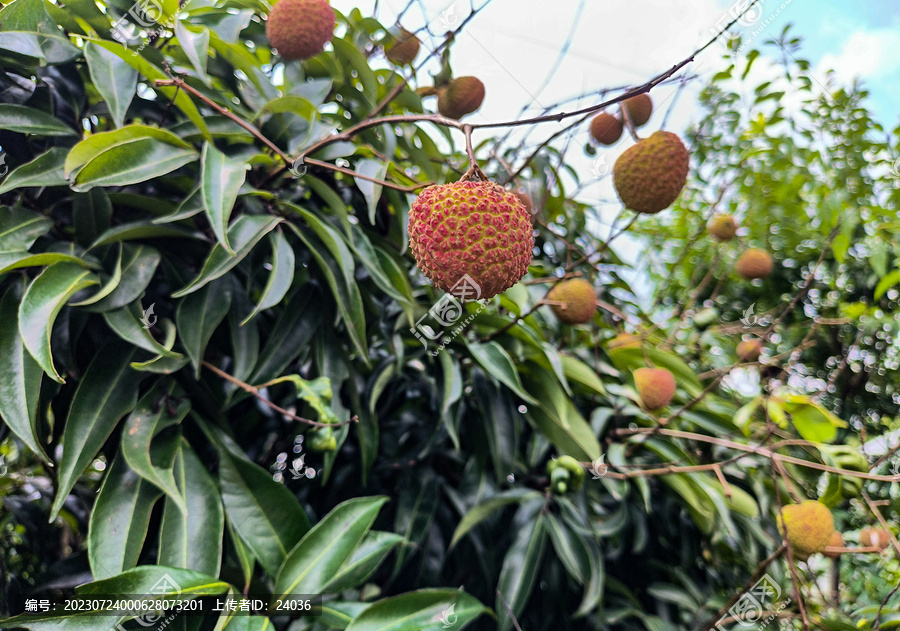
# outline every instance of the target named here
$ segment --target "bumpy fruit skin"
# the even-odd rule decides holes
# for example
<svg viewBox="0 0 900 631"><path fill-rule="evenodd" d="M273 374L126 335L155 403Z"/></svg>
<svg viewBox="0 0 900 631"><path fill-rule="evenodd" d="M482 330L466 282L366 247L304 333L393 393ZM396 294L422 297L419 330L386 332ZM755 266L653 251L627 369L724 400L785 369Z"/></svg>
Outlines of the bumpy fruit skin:
<svg viewBox="0 0 900 631"><path fill-rule="evenodd" d="M585 471L583 466L575 459L570 456L565 455L557 459L550 460L547 465L547 471L550 477L551 485L550 487L552 492L560 495L579 490L582 486L585 478Z"/></svg>
<svg viewBox="0 0 900 631"><path fill-rule="evenodd" d="M736 236L736 232L738 227L737 223L733 217L729 215L718 215L711 219L707 226L707 230L712 237L719 241L730 241Z"/></svg>
<svg viewBox="0 0 900 631"><path fill-rule="evenodd" d="M477 77L466 76L451 80L448 84L438 90L438 110L441 115L454 119L459 119L478 110L483 102L485 94L485 86Z"/></svg>
<svg viewBox="0 0 900 631"><path fill-rule="evenodd" d="M767 252L759 248L750 248L743 253L738 259L735 266L737 273L748 280L761 279L769 276L773 268L773 261L771 255Z"/></svg>
<svg viewBox="0 0 900 631"><path fill-rule="evenodd" d="M827 547L830 548L845 548L845 543L842 535L839 531L835 530L832 534ZM823 551L824 556L831 558L838 558L841 553L834 551Z"/></svg>
<svg viewBox="0 0 900 631"><path fill-rule="evenodd" d="M673 374L666 369L658 368L639 368L633 372L636 389L645 407L651 411L657 410L669 404L672 399L676 389L676 385Z"/></svg>
<svg viewBox="0 0 900 631"><path fill-rule="evenodd" d="M810 500L797 504L785 506L782 510L783 519L779 516L778 524L779 530L786 537L793 553L801 560L805 560L811 555L823 551L828 546L835 528L831 511L823 504L814 500Z"/></svg>
<svg viewBox="0 0 900 631"><path fill-rule="evenodd" d="M390 47L386 49L385 54L388 60L397 65L407 65L412 63L416 58L420 49L420 42L416 36L404 29L397 36L395 41Z"/></svg>
<svg viewBox="0 0 900 631"><path fill-rule="evenodd" d="M680 139L670 132L658 131L628 149L617 159L613 171L614 185L621 200L627 208L640 213L655 214L668 207L677 199L686 182L689 166L689 154Z"/></svg>
<svg viewBox="0 0 900 631"><path fill-rule="evenodd" d="M625 333L620 333L608 342L607 347L609 350L620 349L635 349L641 347L641 338L636 335Z"/></svg>
<svg viewBox="0 0 900 631"><path fill-rule="evenodd" d="M872 528L868 527L862 529L860 532L860 544L864 547L876 547L880 550L885 550L890 543L890 536L883 528Z"/></svg>
<svg viewBox="0 0 900 631"><path fill-rule="evenodd" d="M634 127L640 127L648 122L652 114L653 107L651 97L647 94L641 94L624 101L623 105L631 122Z"/></svg>
<svg viewBox="0 0 900 631"><path fill-rule="evenodd" d="M410 246L419 268L440 289L449 293L466 274L479 286L481 296L461 295L456 297L471 299L487 299L503 292L518 282L525 274L531 259L534 242L531 221L527 210L516 195L491 182L467 181L429 187L420 194L410 210L409 227Z"/></svg>
<svg viewBox="0 0 900 631"><path fill-rule="evenodd" d="M592 321L597 308L597 298L593 287L588 281L576 278L571 280L565 281L554 287L548 294L548 300L564 303L563 305L551 304L551 309L560 321L567 324L583 324Z"/></svg>
<svg viewBox="0 0 900 631"><path fill-rule="evenodd" d="M266 25L266 31L270 44L276 49L283 59L290 61L308 59L323 51L325 44L331 40L335 26L335 12L326 0L279 0L270 12Z"/></svg>
<svg viewBox="0 0 900 631"><path fill-rule="evenodd" d="M736 350L738 357L745 361L750 362L755 361L760 357L763 346L763 341L756 339L751 340L744 340L738 343Z"/></svg>
<svg viewBox="0 0 900 631"><path fill-rule="evenodd" d="M620 138L623 131L623 123L616 117L607 113L600 113L592 119L590 130L591 136L600 143L606 145L611 145L617 142Z"/></svg>

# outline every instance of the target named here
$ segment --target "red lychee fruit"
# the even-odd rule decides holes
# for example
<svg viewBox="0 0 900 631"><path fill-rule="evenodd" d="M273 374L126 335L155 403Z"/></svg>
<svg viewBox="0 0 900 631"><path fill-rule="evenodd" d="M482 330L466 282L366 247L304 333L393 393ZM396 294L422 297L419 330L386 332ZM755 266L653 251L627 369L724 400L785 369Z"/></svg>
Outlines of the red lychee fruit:
<svg viewBox="0 0 900 631"><path fill-rule="evenodd" d="M623 102L623 106L633 126L638 127L642 126L648 122L652 114L653 108L651 97L647 94L642 94L628 99Z"/></svg>
<svg viewBox="0 0 900 631"><path fill-rule="evenodd" d="M669 404L673 397L676 389L675 378L669 370L661 368L645 368L636 369L633 374L636 389L645 407L651 411L657 410Z"/></svg>
<svg viewBox="0 0 900 631"><path fill-rule="evenodd" d="M623 129L623 123L616 117L607 113L600 113L592 119L590 127L590 132L593 138L603 145L613 145L620 139Z"/></svg>
<svg viewBox="0 0 900 631"><path fill-rule="evenodd" d="M419 268L439 289L465 299L487 299L503 292L518 282L526 273L531 259L534 242L531 219L526 208L516 195L491 182L462 181L427 188L416 199L410 211L409 220L410 246ZM478 288L478 296L471 288L472 282Z"/></svg>
<svg viewBox="0 0 900 631"><path fill-rule="evenodd" d="M331 40L335 26L335 12L326 0L279 0L272 8L266 24L266 32L271 46L275 48L283 59L290 61L308 59L322 52L326 43Z"/></svg>
<svg viewBox="0 0 900 631"><path fill-rule="evenodd" d="M441 115L454 119L459 119L478 110L483 102L485 94L485 86L478 78L470 76L463 76L452 80L445 86L438 88L438 110Z"/></svg>

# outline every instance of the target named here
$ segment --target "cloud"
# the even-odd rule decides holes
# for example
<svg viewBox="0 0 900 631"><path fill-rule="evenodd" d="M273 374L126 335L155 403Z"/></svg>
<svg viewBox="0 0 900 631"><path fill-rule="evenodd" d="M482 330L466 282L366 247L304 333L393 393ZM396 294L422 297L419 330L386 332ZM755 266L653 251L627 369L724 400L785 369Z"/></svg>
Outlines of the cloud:
<svg viewBox="0 0 900 631"><path fill-rule="evenodd" d="M829 70L833 70L837 79L843 84L849 83L856 78L871 80L884 78L900 72L900 57L895 53L900 47L900 33L893 30L881 29L883 30L856 31L847 39L839 53L828 53L823 56L816 68L816 76L824 76Z"/></svg>

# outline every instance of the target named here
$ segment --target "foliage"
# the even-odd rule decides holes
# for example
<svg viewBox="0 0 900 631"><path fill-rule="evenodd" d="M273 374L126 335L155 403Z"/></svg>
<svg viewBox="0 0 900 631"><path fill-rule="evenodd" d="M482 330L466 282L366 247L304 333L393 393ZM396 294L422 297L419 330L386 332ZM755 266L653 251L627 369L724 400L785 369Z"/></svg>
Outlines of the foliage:
<svg viewBox="0 0 900 631"><path fill-rule="evenodd" d="M763 58L754 50L704 89L702 123L687 135L693 151L690 185L675 208L631 226L652 253L657 304L646 310L631 285L635 271L586 229L594 210L577 200L572 170L552 146L537 152L515 183L532 192L537 208L535 256L525 281L489 303L464 304L467 326L440 351L419 326L442 297L418 272L407 249L407 214L417 186L457 180L470 159L448 128L412 119L425 111L421 96L381 56L385 27L357 11L342 17L330 49L304 63L281 63L266 45L262 2L162 2L160 18L127 47L110 33L130 3L16 1L2 9L0 142L13 168L0 185L0 414L5 422L2 540L5 614L21 614L23 595L76 588L79 594L148 593L165 577L193 593L324 594L323 616L266 621L280 629L416 629L458 627L545 629L689 629L705 625L781 542L774 521L781 502L822 496L847 529L875 521L859 492L870 493L887 519L897 519L896 483L852 476L874 468L860 444L896 430L897 193L884 176L890 148L857 87L818 96L804 61L785 65L780 90L749 72ZM766 247L776 254L776 273L766 281L741 282L728 270L740 246L712 244L701 232L713 206L740 217L743 243ZM577 270L599 287L602 309L589 326L562 326L540 302L555 279ZM811 588L823 567L812 563L799 576L806 612L824 627L872 626L879 593L833 605ZM674 402L657 416L641 410L630 373L648 363L670 369L679 385ZM733 372L735 323L752 304L760 318L745 332L770 335L766 359ZM114 618L92 612L75 618L27 616L0 623L0 627L108 629ZM503 159L482 164L491 178L504 183L529 148L497 144ZM407 117L345 138L331 135L380 111ZM216 629L264 628L266 620L221 616ZM646 340L642 348L610 347L608 340L626 328ZM584 480L566 468L547 465L560 455L589 468ZM792 568L778 560L767 571L787 590ZM778 476L761 446L793 458ZM693 321L698 306L717 309L714 325ZM798 113L781 106L787 94L803 103ZM198 630L202 620L183 616L175 624ZM804 462L838 468L843 474L803 466ZM896 625L897 603L883 610ZM871 473L890 474L884 460Z"/></svg>

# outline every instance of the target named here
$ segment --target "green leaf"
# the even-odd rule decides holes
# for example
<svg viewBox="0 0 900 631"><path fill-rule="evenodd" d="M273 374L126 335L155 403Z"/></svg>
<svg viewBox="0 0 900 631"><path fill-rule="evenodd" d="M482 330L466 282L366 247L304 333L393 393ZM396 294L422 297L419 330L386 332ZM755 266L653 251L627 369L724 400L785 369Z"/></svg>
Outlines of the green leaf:
<svg viewBox="0 0 900 631"><path fill-rule="evenodd" d="M837 428L846 427L846 423L824 408L815 404L791 404L783 406L790 414L792 423L804 440L819 443L832 443L837 436Z"/></svg>
<svg viewBox="0 0 900 631"><path fill-rule="evenodd" d="M271 263L272 269L259 301L252 311L240 324L244 326L260 312L275 306L285 297L294 279L295 263L295 258L293 250L282 232L279 230L269 235L272 251L272 258Z"/></svg>
<svg viewBox="0 0 900 631"><path fill-rule="evenodd" d="M142 397L123 424L121 447L123 457L133 471L165 493L168 499L184 510L188 510L184 498L176 483L172 459L160 449L153 449L153 439L166 428L179 425L190 410L190 400L186 397L177 399L177 403L171 415L166 399L173 396L174 388L173 382L160 381Z"/></svg>
<svg viewBox="0 0 900 631"><path fill-rule="evenodd" d="M199 32L194 32L186 27L184 22L179 19L174 21L174 31L182 50L201 79L208 86L212 85L205 66L209 55L209 48L210 34L208 29L201 27Z"/></svg>
<svg viewBox="0 0 900 631"><path fill-rule="evenodd" d="M137 300L143 295L155 272L161 258L159 251L152 247L141 244L130 244L124 243L121 267L121 277L118 284L110 294L94 304L89 305L89 311L102 312L121 308Z"/></svg>
<svg viewBox="0 0 900 631"><path fill-rule="evenodd" d="M595 371L586 364L577 358L569 355L563 355L562 360L564 373L567 379L571 382L578 383L597 394L602 395L606 395L605 387Z"/></svg>
<svg viewBox="0 0 900 631"><path fill-rule="evenodd" d="M137 86L138 72L117 55L89 40L84 47L85 58L93 84L106 104L116 127L123 128L125 116L136 91Z"/></svg>
<svg viewBox="0 0 900 631"><path fill-rule="evenodd" d="M383 185L359 177L355 177L356 184L365 197L368 209L368 213L369 223L374 225L375 221L377 205L382 195ZM379 160L369 159L364 159L359 161L356 168L357 173L372 178L383 180L387 171L388 164Z"/></svg>
<svg viewBox="0 0 900 631"><path fill-rule="evenodd" d="M63 148L55 147L42 154L33 160L14 169L7 177L0 186L0 195L18 188L45 186L64 186L68 183L63 173L63 165L68 151Z"/></svg>
<svg viewBox="0 0 900 631"><path fill-rule="evenodd" d="M540 403L528 409L528 417L561 452L582 461L593 461L600 457L601 449L594 431L559 385L553 380L543 379L538 374L526 379L526 387Z"/></svg>
<svg viewBox="0 0 900 631"><path fill-rule="evenodd" d="M192 146L170 131L145 125L135 124L115 130L93 134L72 147L67 156L64 168L65 176L69 177L87 164L107 151L113 148L142 140L155 140L173 147L187 150L191 150Z"/></svg>
<svg viewBox="0 0 900 631"><path fill-rule="evenodd" d="M332 510L302 538L285 559L276 577L275 595L318 593L323 585L350 559L355 549L361 544L387 498L382 496L354 498L343 502Z"/></svg>
<svg viewBox="0 0 900 631"><path fill-rule="evenodd" d="M65 500L78 478L108 438L118 421L136 406L138 386L146 375L131 369L129 364L136 349L116 343L110 343L99 350L88 367L75 392L65 426L62 457L59 466L59 485L51 512L51 520L55 519Z"/></svg>
<svg viewBox="0 0 900 631"><path fill-rule="evenodd" d="M489 610L474 597L461 590L441 589L422 589L378 601L367 608L353 620L346 631L435 631L449 628L461 629Z"/></svg>
<svg viewBox="0 0 900 631"><path fill-rule="evenodd" d="M207 142L204 146L201 159L201 194L205 210L211 226L219 242L229 254L235 254L229 242L228 223L240 189L244 182L249 165L243 162L233 160L215 148L213 144Z"/></svg>
<svg viewBox="0 0 900 631"><path fill-rule="evenodd" d="M468 349L473 358L486 370L488 374L495 378L505 385L524 401L530 404L537 404L537 401L526 392L521 383L518 372L512 359L503 347L499 343L491 341L485 344L477 343L466 343Z"/></svg>
<svg viewBox="0 0 900 631"><path fill-rule="evenodd" d="M164 357L181 358L182 354L174 352L156 340L142 319L146 317L139 303L135 302L123 308L103 313L103 317L109 327L122 339L139 348ZM170 321L164 320L160 323L164 328L172 326Z"/></svg>
<svg viewBox="0 0 900 631"><path fill-rule="evenodd" d="M337 593L354 588L366 582L395 547L406 540L402 537L392 532L370 531L360 545L321 590L324 594Z"/></svg>
<svg viewBox="0 0 900 631"><path fill-rule="evenodd" d="M176 456L174 470L179 489L184 497L185 511L167 497L160 530L158 564L194 570L213 576L218 576L222 557L222 548L224 529L224 515L218 488L203 464L184 439Z"/></svg>
<svg viewBox="0 0 900 631"><path fill-rule="evenodd" d="M180 301L176 310L176 319L178 335L190 359L196 375L199 376L201 364L206 347L215 330L228 313L232 297L232 284L226 280L214 282L203 286L200 290L189 295Z"/></svg>
<svg viewBox="0 0 900 631"><path fill-rule="evenodd" d="M107 473L91 513L88 534L88 556L93 576L97 580L112 577L136 566L146 537L153 507L161 494L159 490L145 481L127 466L120 454L114 460Z"/></svg>
<svg viewBox="0 0 900 631"><path fill-rule="evenodd" d="M53 116L44 112L26 106L7 103L2 103L0 107L0 129L22 133L43 136L79 136L78 132L60 121Z"/></svg>
<svg viewBox="0 0 900 631"><path fill-rule="evenodd" d="M500 631L509 631L512 627L512 620L506 610L505 600L514 616L519 616L527 603L537 578L546 545L547 536L546 519L543 515L537 515L520 528L504 559L497 587L499 594L495 608L499 613L500 622L499 627ZM519 511L529 508L526 504Z"/></svg>
<svg viewBox="0 0 900 631"><path fill-rule="evenodd" d="M248 380L251 383L265 382L281 374L290 363L309 343L318 329L322 318L322 310L319 306L320 293L309 287L304 287L294 293L282 310L278 320L268 336L251 375Z"/></svg>
<svg viewBox="0 0 900 631"><path fill-rule="evenodd" d="M111 294L118 286L121 280L122 274L122 262L123 248L121 242L120 244L115 267L112 275L102 287L89 297L77 302L69 302L70 306L74 307L89 306L97 303Z"/></svg>
<svg viewBox="0 0 900 631"><path fill-rule="evenodd" d="M79 265L69 262L59 262L45 269L29 286L22 300L19 310L19 330L26 348L40 366L51 378L60 383L66 382L57 372L54 365L50 345L51 332L57 315L69 298L82 289L98 283L96 276Z"/></svg>
<svg viewBox="0 0 900 631"><path fill-rule="evenodd" d="M308 517L291 492L283 485L273 480L270 473L245 458L228 437L211 435L211 430L204 426L204 430L216 445L220 457L219 472L221 497L229 520L242 541L248 546L267 574L275 576L288 552L309 529Z"/></svg>
<svg viewBox="0 0 900 631"><path fill-rule="evenodd" d="M160 225L144 220L120 224L109 229L99 236L95 242L91 245L91 249L106 245L123 241L158 238L180 238L203 239L202 235L176 226Z"/></svg>
<svg viewBox="0 0 900 631"><path fill-rule="evenodd" d="M19 306L24 290L24 283L17 281L10 285L0 301L0 355L3 359L0 363L0 415L11 431L45 462L50 461L40 443L37 414L41 382L43 373L39 365L26 350L19 334L18 319Z"/></svg>
<svg viewBox="0 0 900 631"><path fill-rule="evenodd" d="M258 215L241 215L228 229L228 238L234 249L229 253L221 243L216 243L213 247L197 277L184 287L172 294L175 299L191 294L210 282L221 277L233 268L248 255L255 245L275 228L282 220L278 217Z"/></svg>
<svg viewBox="0 0 900 631"><path fill-rule="evenodd" d="M53 222L41 214L19 207L0 207L0 252L27 251L33 244L37 238L47 233L53 226Z"/></svg>
<svg viewBox="0 0 900 631"><path fill-rule="evenodd" d="M81 585L74 589L79 596L131 595L150 596L154 598L164 598L181 597L185 598L226 593L230 587L227 583L205 574L191 570L155 565L137 567L110 578Z"/></svg>
<svg viewBox="0 0 900 631"><path fill-rule="evenodd" d="M88 161L75 175L72 187L75 191L84 192L96 186L123 186L147 181L171 172L197 159L197 153L192 149L184 149L160 142L150 137L114 146Z"/></svg>
<svg viewBox="0 0 900 631"><path fill-rule="evenodd" d="M104 189L96 188L86 193L76 193L73 197L73 221L77 241L86 246L97 239L100 234L109 229L112 216L112 204L108 195Z"/></svg>
<svg viewBox="0 0 900 631"><path fill-rule="evenodd" d="M60 253L52 253L30 254L26 252L0 252L0 276L10 271L26 267L34 267L47 266L59 263L66 262L75 264L84 268L90 268L94 266L87 261L71 255Z"/></svg>
<svg viewBox="0 0 900 631"><path fill-rule="evenodd" d="M501 508L513 504L520 504L526 500L537 499L541 497L539 492L529 489L514 489L491 498L478 504L466 512L453 534L450 544L451 549L469 532L484 520L497 515Z"/></svg>
<svg viewBox="0 0 900 631"><path fill-rule="evenodd" d="M304 400L314 409L320 422L336 424L340 422L333 410L328 405L333 395L329 377L319 377L311 381L303 379L297 375L288 375L268 382L264 386L288 382L294 384L298 396Z"/></svg>

